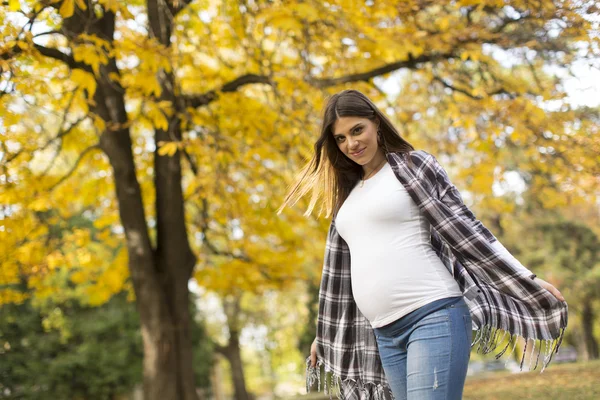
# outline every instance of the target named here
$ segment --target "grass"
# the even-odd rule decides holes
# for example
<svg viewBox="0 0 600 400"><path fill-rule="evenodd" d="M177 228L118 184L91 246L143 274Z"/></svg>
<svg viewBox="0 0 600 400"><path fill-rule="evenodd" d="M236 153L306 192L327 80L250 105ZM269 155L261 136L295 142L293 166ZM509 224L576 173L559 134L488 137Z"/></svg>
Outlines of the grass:
<svg viewBox="0 0 600 400"><path fill-rule="evenodd" d="M586 363L560 364L551 365L541 375L538 370L532 372L512 374L505 372L492 373L485 376L467 377L463 399L468 400L482 399L491 400L509 399L514 400L527 399L560 400L564 399L573 400L593 400L600 399L600 360Z"/></svg>
<svg viewBox="0 0 600 400"><path fill-rule="evenodd" d="M566 364L552 364L541 375L538 370L531 372L514 373L504 372L494 372L467 378L463 400L523 400L527 399L546 400L600 400L600 360L591 362ZM312 393L307 396L296 397L297 399L312 400L329 399L329 396L323 396L323 393Z"/></svg>

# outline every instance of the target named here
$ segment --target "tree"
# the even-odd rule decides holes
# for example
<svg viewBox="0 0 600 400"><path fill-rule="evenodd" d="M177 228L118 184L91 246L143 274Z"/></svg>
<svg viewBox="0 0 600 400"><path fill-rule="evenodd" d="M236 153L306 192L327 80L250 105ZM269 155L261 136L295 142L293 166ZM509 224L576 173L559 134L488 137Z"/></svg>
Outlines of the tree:
<svg viewBox="0 0 600 400"><path fill-rule="evenodd" d="M65 254L47 241L49 232L43 212L53 207L61 211L50 223L80 213L106 232L102 241L124 241L125 274L107 274L99 281L112 290L101 291L104 301L129 277L135 293L144 344L144 391L147 399L195 399L187 286L196 266L195 278L226 288L215 276L230 276L230 282L283 281L309 275L301 260L315 256L301 247L316 238L317 226L292 209L279 220L266 213L277 207L291 174L303 161L313 139L305 133L318 124L323 95L352 84L383 105L386 100L373 80L396 71L406 71L411 82L403 87L396 103L388 108L411 141L418 145L438 139L439 152L459 153L472 161L470 188L480 190L489 184L491 159L504 163L516 148L526 154L526 162L513 167L537 172L543 182L586 182L590 192L597 165L590 161L599 140L584 133L568 106L546 117L541 104L564 96L557 83L542 70L545 65L567 66L577 58L595 55L589 15L596 11L592 4L514 1L510 3L461 1L450 3L412 1L402 2L203 2L173 1L119 2L80 0L9 2L1 9L0 22L5 40L0 53L2 76L0 112L6 132L1 138L3 226L10 239L2 242L3 301L22 302L25 295L14 285L24 279L42 295L47 288L44 277L53 274L49 254L82 265L76 276L83 282L93 254ZM493 52L511 55L514 64L507 68ZM90 237L83 229L78 240L85 243ZM244 271L232 277L222 271Z"/></svg>
<svg viewBox="0 0 600 400"><path fill-rule="evenodd" d="M579 317L581 329L581 346L584 359L591 360L600 358L598 342L594 334L594 328L597 324L597 313L593 304L600 299L600 240L597 234L585 224L565 220L550 223L546 222L541 222L538 227L547 242L549 251L545 253L544 261L552 267L553 275L562 282L569 299L573 303L572 312Z"/></svg>
<svg viewBox="0 0 600 400"><path fill-rule="evenodd" d="M114 296L106 303L98 307L87 306L72 298L60 304L48 299L44 304L34 305L30 299L21 304L7 304L2 307L0 322L1 357L0 376L0 398L17 399L71 398L100 399L110 399L130 394L135 386L142 383L142 341L138 317L133 303L127 299L127 293L123 292ZM203 322L193 322L193 343L194 353L201 362L195 363L194 370L197 386L206 390L210 387L209 377L212 364L207 362L213 353Z"/></svg>
<svg viewBox="0 0 600 400"><path fill-rule="evenodd" d="M215 348L230 364L234 394L234 398L239 399L245 396L252 398L268 394L284 394L277 392L289 390L290 379L296 381L304 370L304 358L306 353L297 350L298 333L313 324L307 324L306 287L305 282L299 282L295 285L289 285L283 290L265 290L260 295L249 291L239 292L235 295L220 296L222 305L213 318L207 318L207 328L216 342ZM247 348L241 344L250 340L251 344ZM205 293L214 300L214 294ZM296 365L295 370L290 367Z"/></svg>
<svg viewBox="0 0 600 400"><path fill-rule="evenodd" d="M593 202L581 203L567 207L544 209L533 191L522 192L524 206L497 217L498 223L495 227L499 238L517 259L541 277L556 286L564 296L569 305L569 327L564 340L575 345L584 359L598 359L598 342L596 329L598 328L597 307L600 293L599 288L600 267L598 247L600 243L598 225L600 218L597 207Z"/></svg>
<svg viewBox="0 0 600 400"><path fill-rule="evenodd" d="M131 393L142 377L142 345L138 319L133 303L128 303L125 293L114 297L102 307L83 307L73 301L60 305L48 303L42 309L32 306L31 299L22 304L11 304L3 306L0 322L0 335L3 345L1 352L2 361L0 369L0 398L17 399L75 398L96 399L113 399L117 396Z"/></svg>

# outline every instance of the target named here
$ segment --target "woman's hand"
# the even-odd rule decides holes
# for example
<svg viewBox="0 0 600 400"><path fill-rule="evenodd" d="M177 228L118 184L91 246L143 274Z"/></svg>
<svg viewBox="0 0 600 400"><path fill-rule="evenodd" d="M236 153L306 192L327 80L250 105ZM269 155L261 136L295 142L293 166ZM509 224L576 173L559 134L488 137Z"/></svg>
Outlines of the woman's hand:
<svg viewBox="0 0 600 400"><path fill-rule="evenodd" d="M545 289L549 291L558 299L562 301L566 301L560 292L560 291L551 284L537 277L533 279L536 282Z"/></svg>
<svg viewBox="0 0 600 400"><path fill-rule="evenodd" d="M314 367L316 366L317 358L317 351L316 353L317 345L317 341L315 336L315 339L312 344L311 347L311 366Z"/></svg>

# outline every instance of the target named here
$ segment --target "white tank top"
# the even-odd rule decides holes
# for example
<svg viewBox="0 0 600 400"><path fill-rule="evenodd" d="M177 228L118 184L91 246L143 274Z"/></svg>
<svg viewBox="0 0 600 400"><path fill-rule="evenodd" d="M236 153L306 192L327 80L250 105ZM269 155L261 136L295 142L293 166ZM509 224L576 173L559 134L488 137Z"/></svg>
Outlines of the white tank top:
<svg viewBox="0 0 600 400"><path fill-rule="evenodd" d="M432 248L430 240L430 225L393 172L390 165L386 163L382 169L360 186L360 182L355 186L341 207L336 218L336 227L339 234L348 244L351 255L351 280L354 299L360 311L369 321L373 328L382 327L431 302L446 297L462 296L459 286Z"/></svg>

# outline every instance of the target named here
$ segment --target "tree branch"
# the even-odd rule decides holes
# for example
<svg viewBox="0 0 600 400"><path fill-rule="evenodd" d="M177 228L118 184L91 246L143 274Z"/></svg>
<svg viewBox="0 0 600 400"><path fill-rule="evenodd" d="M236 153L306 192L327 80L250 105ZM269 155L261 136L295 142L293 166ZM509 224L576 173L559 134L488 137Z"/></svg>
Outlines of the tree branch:
<svg viewBox="0 0 600 400"><path fill-rule="evenodd" d="M467 90L456 87L452 85L438 76L434 76L433 80L439 82L445 87L450 89L453 91L461 93L473 99L478 100L480 100L484 97L480 96L475 96L469 92Z"/></svg>
<svg viewBox="0 0 600 400"><path fill-rule="evenodd" d="M526 10L521 14L519 18L514 19L510 18L502 18L501 20L501 24L494 30L491 32L495 34L504 33L505 29L511 25L521 23L525 20L530 19L532 16L529 10Z"/></svg>
<svg viewBox="0 0 600 400"><path fill-rule="evenodd" d="M72 168L57 182L49 188L49 192L53 190L71 176L76 170L81 161L86 155L92 151L100 148L99 144L95 144L95 145L90 146L83 150L83 151L79 156Z"/></svg>
<svg viewBox="0 0 600 400"><path fill-rule="evenodd" d="M229 257L240 260L245 262L249 262L251 261L247 256L243 255L236 255L230 252L225 252L218 249L212 244L208 238L208 222L209 218L208 211L208 202L206 198L201 199L202 207L202 211L201 209L202 216L201 231L203 235L203 241L206 246L212 254L216 255Z"/></svg>
<svg viewBox="0 0 600 400"><path fill-rule="evenodd" d="M84 120L87 118L87 114L86 116L82 117L77 120L66 129L62 129L64 122L60 125L60 128L57 134L52 138L48 140L45 144L40 147L32 151L35 152L42 151L44 150L57 140L63 137L71 132L73 128L74 128ZM16 153L12 154L6 159L6 163L10 162L24 152L21 150Z"/></svg>
<svg viewBox="0 0 600 400"><path fill-rule="evenodd" d="M33 38L36 38L47 35L59 34L64 36L64 33L59 30L51 30L49 31L41 32L33 36Z"/></svg>
<svg viewBox="0 0 600 400"><path fill-rule="evenodd" d="M185 158L187 160L194 175L195 176L199 175L198 174L198 168L197 164L192 158L190 154L184 149L182 151Z"/></svg>
<svg viewBox="0 0 600 400"><path fill-rule="evenodd" d="M449 53L444 53L428 55L422 55L416 58L409 54L409 59L392 63L361 73L353 74L336 78L310 79L308 83L317 88L324 88L341 84L362 81L367 82L373 78L405 68L410 69L415 69L419 63L433 62L453 58L456 56L453 52Z"/></svg>
<svg viewBox="0 0 600 400"><path fill-rule="evenodd" d="M34 47L43 55L50 58L63 62L72 69L81 69L88 72L93 74L92 67L84 63L76 61L74 58L64 53L57 49L45 47L34 43Z"/></svg>
<svg viewBox="0 0 600 400"><path fill-rule="evenodd" d="M173 17L175 17L189 5L192 1L193 0L176 0L171 3L169 3L169 7L173 15Z"/></svg>
<svg viewBox="0 0 600 400"><path fill-rule="evenodd" d="M372 78L404 68L416 68L417 64L427 62L432 62L455 57L455 53L442 53L444 54L424 55L415 58L410 55L408 60L391 63L375 69L362 73L353 74L336 78L326 78L322 79L308 78L308 83L317 88L323 88L345 83L364 81L368 81ZM231 81L223 85L219 92L232 92L245 85L249 84L260 83L272 85L274 84L268 76L252 74L246 74ZM185 96L186 105L193 108L204 106L215 100L218 96L217 91L213 90L200 95Z"/></svg>
<svg viewBox="0 0 600 400"><path fill-rule="evenodd" d="M213 346L214 351L226 357L228 356L227 347L225 346L220 345L216 343L213 343L214 348Z"/></svg>
<svg viewBox="0 0 600 400"><path fill-rule="evenodd" d="M433 80L441 83L445 87L450 89L453 91L461 93L472 99L477 100L481 100L485 97L479 96L474 95L465 89L462 89L452 85L438 76L434 76ZM492 96L500 94L506 94L512 99L517 98L514 94L509 92L502 88L500 88L492 92L487 93L488 96Z"/></svg>
<svg viewBox="0 0 600 400"><path fill-rule="evenodd" d="M253 74L248 74L239 77L223 85L219 91L223 93L236 91L239 88L245 85L259 83L268 84L272 84L270 77ZM215 100L218 96L216 90L212 90L201 95L189 96L185 96L186 105L195 108L206 105Z"/></svg>

